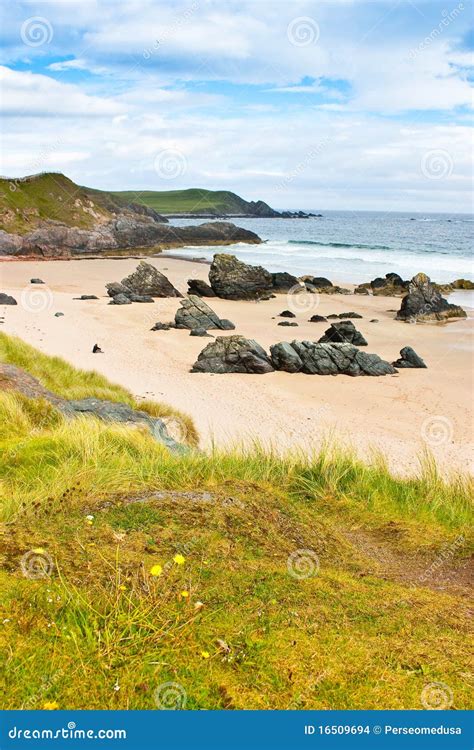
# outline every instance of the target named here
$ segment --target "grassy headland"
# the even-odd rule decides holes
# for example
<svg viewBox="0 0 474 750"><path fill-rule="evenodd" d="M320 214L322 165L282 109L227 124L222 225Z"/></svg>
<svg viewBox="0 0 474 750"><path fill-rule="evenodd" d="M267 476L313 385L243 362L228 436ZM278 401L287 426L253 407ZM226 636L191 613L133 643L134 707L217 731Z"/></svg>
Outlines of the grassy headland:
<svg viewBox="0 0 474 750"><path fill-rule="evenodd" d="M112 195L126 201L141 203L152 208L161 214L195 214L212 213L217 215L224 214L250 214L249 203L233 192L227 191L215 191L198 188L190 188L192 189L165 191L125 191L113 192Z"/></svg>
<svg viewBox="0 0 474 750"><path fill-rule="evenodd" d="M5 708L155 708L165 683L176 683L186 708L217 709L250 708L422 708L421 693L432 682L442 682L453 695L453 708L467 708L472 695L466 642L468 615L463 566L471 550L471 488L467 479L442 480L427 459L418 478L395 479L379 458L370 467L328 445L309 461L295 454L283 458L261 450L171 455L146 432L84 418L69 420L47 402L25 398L13 390L0 391L2 431L0 467L3 528L0 581L2 592L2 648L5 659ZM91 395L136 405L131 394L97 374L74 369L58 358L46 357L17 339L0 335L0 360L26 369L47 388L69 399ZM34 578L28 564L32 556L43 562L46 576ZM159 415L166 406L148 404L151 412Z"/></svg>

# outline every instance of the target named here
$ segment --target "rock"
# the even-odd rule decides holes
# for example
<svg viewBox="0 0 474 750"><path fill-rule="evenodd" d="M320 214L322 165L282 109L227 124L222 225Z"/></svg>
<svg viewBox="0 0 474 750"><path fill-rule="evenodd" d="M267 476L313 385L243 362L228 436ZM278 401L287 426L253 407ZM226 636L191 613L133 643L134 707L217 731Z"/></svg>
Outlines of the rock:
<svg viewBox="0 0 474 750"><path fill-rule="evenodd" d="M422 358L417 355L415 351L410 346L406 346L400 350L400 358L392 363L394 367L399 368L422 368L426 369L426 365Z"/></svg>
<svg viewBox="0 0 474 750"><path fill-rule="evenodd" d="M195 328L190 331L190 336L197 337L213 337L208 333L205 328Z"/></svg>
<svg viewBox="0 0 474 750"><path fill-rule="evenodd" d="M403 280L397 273L387 273L385 278L378 277L370 282L370 286L374 295L377 296L398 296L404 294L408 287L409 282Z"/></svg>
<svg viewBox="0 0 474 750"><path fill-rule="evenodd" d="M363 295L368 295L370 294L369 290L368 285L360 285L354 288L354 294Z"/></svg>
<svg viewBox="0 0 474 750"><path fill-rule="evenodd" d="M293 327L297 327L298 325L298 323L297 322L289 321L282 321L277 324L280 326Z"/></svg>
<svg viewBox="0 0 474 750"><path fill-rule="evenodd" d="M132 304L131 299L127 296L124 294L116 294L113 298L109 304L112 305L125 305Z"/></svg>
<svg viewBox="0 0 474 750"><path fill-rule="evenodd" d="M408 293L402 300L400 310L397 312L396 319L410 322L421 321L444 321L451 318L462 318L466 317L466 312L459 306L448 303L430 281L429 277L422 273L420 273L413 277L409 284Z"/></svg>
<svg viewBox="0 0 474 750"><path fill-rule="evenodd" d="M0 293L0 305L16 305L18 304L15 298L5 293Z"/></svg>
<svg viewBox="0 0 474 750"><path fill-rule="evenodd" d="M128 292L143 296L158 297L182 297L181 293L173 286L166 276L159 271L152 265L141 260L135 271L127 277L122 280L121 284L128 289Z"/></svg>
<svg viewBox="0 0 474 750"><path fill-rule="evenodd" d="M306 275L300 278L306 288L310 293L333 294L350 294L350 290L336 286L329 280L324 277L315 277L308 275Z"/></svg>
<svg viewBox="0 0 474 750"><path fill-rule="evenodd" d="M227 299L239 300L256 299L269 293L273 287L272 275L262 267L245 264L234 256L229 254L216 254L210 267L209 278L211 286L217 296Z"/></svg>
<svg viewBox="0 0 474 750"><path fill-rule="evenodd" d="M153 331L164 330L170 330L170 329L175 327L175 324L171 325L170 323L166 323L158 322L149 330Z"/></svg>
<svg viewBox="0 0 474 750"><path fill-rule="evenodd" d="M327 316L327 320L338 319L339 319L339 315L337 314L331 314Z"/></svg>
<svg viewBox="0 0 474 750"><path fill-rule="evenodd" d="M366 375L371 376L379 376L396 373L395 368L375 354L363 353L353 345L344 343L316 343L308 341L294 341L290 344L285 342L276 344L270 347L272 362L276 370L283 370L289 372L302 372L308 374L329 375L344 374L352 376Z"/></svg>
<svg viewBox="0 0 474 750"><path fill-rule="evenodd" d="M63 317L64 315L64 313L60 312L56 312L54 315L54 317Z"/></svg>
<svg viewBox="0 0 474 750"><path fill-rule="evenodd" d="M92 350L92 353L103 353L101 349L98 344L95 344Z"/></svg>
<svg viewBox="0 0 474 750"><path fill-rule="evenodd" d="M88 300L95 300L99 299L96 295L92 295L84 294L79 297L75 298L72 299L85 301Z"/></svg>
<svg viewBox="0 0 474 750"><path fill-rule="evenodd" d="M208 283L199 279L188 279L188 294L203 297L216 297L216 294Z"/></svg>
<svg viewBox="0 0 474 750"><path fill-rule="evenodd" d="M470 280L464 279L458 279L452 282L451 282L450 286L455 290L474 290L474 282Z"/></svg>
<svg viewBox="0 0 474 750"><path fill-rule="evenodd" d="M308 322L327 322L327 318L323 316L316 314L310 318Z"/></svg>
<svg viewBox="0 0 474 750"><path fill-rule="evenodd" d="M297 277L285 272L277 272L271 274L272 278L272 285L274 290L278 292L286 292L290 291L293 287L301 285Z"/></svg>
<svg viewBox="0 0 474 750"><path fill-rule="evenodd" d="M110 297L114 297L120 294L129 295L129 289L122 284L118 282L112 282L106 284L107 293Z"/></svg>
<svg viewBox="0 0 474 750"><path fill-rule="evenodd" d="M346 313L341 313L338 315L339 319L362 319L363 317L362 315L351 311Z"/></svg>
<svg viewBox="0 0 474 750"><path fill-rule="evenodd" d="M261 374L270 372L274 369L268 356L262 347L256 341L237 335L226 337L217 337L215 341L209 343L199 355L197 360L194 364L191 372L230 373L250 373Z"/></svg>
<svg viewBox="0 0 474 750"><path fill-rule="evenodd" d="M355 327L353 323L349 320L336 323L334 323L326 330L324 335L319 339L318 343L348 343L357 346L366 346L367 342L363 336Z"/></svg>
<svg viewBox="0 0 474 750"><path fill-rule="evenodd" d="M33 284L42 284L46 283L42 280L38 278L32 278L31 280L30 278L30 283Z"/></svg>
<svg viewBox="0 0 474 750"><path fill-rule="evenodd" d="M141 295L133 293L127 295L131 302L140 303L154 303L154 298L148 295Z"/></svg>
<svg viewBox="0 0 474 750"><path fill-rule="evenodd" d="M192 295L179 301L181 306L177 311L175 315L176 328L196 329L196 328L230 330L236 327L228 320L221 320L206 302L199 297Z"/></svg>
<svg viewBox="0 0 474 750"><path fill-rule="evenodd" d="M371 319L370 322L373 323L377 323L380 321L377 319Z"/></svg>
<svg viewBox="0 0 474 750"><path fill-rule="evenodd" d="M322 289L329 288L334 286L331 281L324 277L312 277L309 281L310 283L318 289Z"/></svg>
<svg viewBox="0 0 474 750"><path fill-rule="evenodd" d="M295 313L292 312L288 310L283 310L279 315L279 317L291 318L295 318L296 317Z"/></svg>

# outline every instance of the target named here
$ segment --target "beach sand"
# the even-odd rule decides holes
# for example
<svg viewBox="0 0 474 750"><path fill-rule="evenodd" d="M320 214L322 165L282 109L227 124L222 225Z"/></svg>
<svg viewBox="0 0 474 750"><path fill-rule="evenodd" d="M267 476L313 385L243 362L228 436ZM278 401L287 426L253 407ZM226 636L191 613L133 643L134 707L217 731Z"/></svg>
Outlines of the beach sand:
<svg viewBox="0 0 474 750"><path fill-rule="evenodd" d="M431 451L443 472L457 471L474 473L472 396L473 392L472 318L444 325L423 324L411 325L393 320L401 300L389 297L305 295L301 312L297 313L298 328L280 328L278 314L289 306L285 293L267 302L239 302L216 299L207 300L220 316L234 321L235 333L254 339L266 348L279 341L318 339L330 324L307 322L313 314L325 315L353 310L364 316L353 322L369 342L365 349L393 362L402 347L410 344L429 366L426 370L401 370L397 375L375 378L326 377L278 372L262 375L231 374L227 375L191 374L190 369L198 354L212 339L190 337L188 330L149 331L155 321L171 321L180 302L176 299L157 299L154 304L109 305L104 283L120 280L136 268L137 258L58 261L25 261L0 263L0 290L14 295L19 305L0 307L0 316L5 316L0 330L18 336L47 354L61 356L75 366L98 371L132 391L137 397L162 401L191 414L201 435L201 447L248 444L255 440L283 451L296 447L307 453L318 449L324 439L333 438L355 448L363 458L370 457L375 449L384 455L393 473L413 473L419 470L419 460L425 448ZM208 265L165 256L147 259L167 275L184 294L188 277L207 279ZM90 301L72 300L80 294L96 294L101 299ZM42 277L46 286L30 285L31 277ZM91 354L95 342L102 348L104 354ZM53 317L56 311L64 312L64 317Z"/></svg>

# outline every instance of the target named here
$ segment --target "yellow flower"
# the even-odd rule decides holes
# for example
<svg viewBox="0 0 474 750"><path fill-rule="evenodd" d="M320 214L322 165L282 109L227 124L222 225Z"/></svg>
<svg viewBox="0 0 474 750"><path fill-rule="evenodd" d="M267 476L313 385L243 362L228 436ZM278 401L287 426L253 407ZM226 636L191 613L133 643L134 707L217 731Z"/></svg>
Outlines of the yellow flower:
<svg viewBox="0 0 474 750"><path fill-rule="evenodd" d="M154 565L153 565L150 570L150 574L153 576L157 576L161 575L162 571L162 566L158 564Z"/></svg>
<svg viewBox="0 0 474 750"><path fill-rule="evenodd" d="M126 586L122 584L122 585L119 586L119 589L122 590L126 590Z"/></svg>
<svg viewBox="0 0 474 750"><path fill-rule="evenodd" d="M201 651L201 654L202 658L206 659L210 658L210 655L208 651Z"/></svg>
<svg viewBox="0 0 474 750"><path fill-rule="evenodd" d="M185 558L184 556L180 554L176 554L173 559L175 563L179 565L183 565L185 562Z"/></svg>
<svg viewBox="0 0 474 750"><path fill-rule="evenodd" d="M55 701L47 701L43 704L42 709L45 710L55 710L59 709L59 704Z"/></svg>
<svg viewBox="0 0 474 750"><path fill-rule="evenodd" d="M181 597L186 598L190 597L189 596L189 592L185 590L181 591Z"/></svg>

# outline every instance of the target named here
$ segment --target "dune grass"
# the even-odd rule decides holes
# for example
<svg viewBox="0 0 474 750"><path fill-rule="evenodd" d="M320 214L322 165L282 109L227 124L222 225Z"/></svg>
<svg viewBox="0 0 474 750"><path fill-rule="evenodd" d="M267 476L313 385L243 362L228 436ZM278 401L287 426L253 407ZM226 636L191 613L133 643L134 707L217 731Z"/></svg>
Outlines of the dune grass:
<svg viewBox="0 0 474 750"><path fill-rule="evenodd" d="M440 570L462 571L472 549L471 485L465 477L444 481L427 458L418 478L392 478L381 458L369 466L334 446L326 445L311 459L296 455L276 456L256 445L252 450L193 452L183 456L171 455L145 431L114 426L84 417L70 422L45 401L33 401L11 391L0 393L0 416L3 428L0 440L0 503L3 522L0 581L2 600L0 647L6 655L4 675L5 708L154 708L177 695L187 709L290 708L424 708L423 692L431 682L441 682L454 708L469 708L473 682L465 646L468 630L468 603L461 579L436 586ZM2 336L2 354L40 379L45 386L63 395L90 387L89 395L108 393L125 400L131 395L96 374L85 374ZM162 685L177 683L171 694Z"/></svg>

